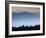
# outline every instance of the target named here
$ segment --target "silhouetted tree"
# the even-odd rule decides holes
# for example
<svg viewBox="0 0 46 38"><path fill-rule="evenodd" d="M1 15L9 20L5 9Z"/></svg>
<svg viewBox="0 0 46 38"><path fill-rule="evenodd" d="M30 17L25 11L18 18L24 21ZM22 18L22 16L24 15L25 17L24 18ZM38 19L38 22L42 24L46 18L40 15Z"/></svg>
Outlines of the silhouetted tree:
<svg viewBox="0 0 46 38"><path fill-rule="evenodd" d="M12 27L12 31L18 31L29 30L40 30L40 25L31 26L31 24L29 28L27 24L26 28L23 24L21 27Z"/></svg>

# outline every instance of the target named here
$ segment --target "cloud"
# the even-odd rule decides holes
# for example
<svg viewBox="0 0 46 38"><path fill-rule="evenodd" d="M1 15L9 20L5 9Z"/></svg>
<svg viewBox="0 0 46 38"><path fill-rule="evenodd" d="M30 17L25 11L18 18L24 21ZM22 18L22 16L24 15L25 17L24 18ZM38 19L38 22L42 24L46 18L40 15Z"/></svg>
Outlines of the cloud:
<svg viewBox="0 0 46 38"><path fill-rule="evenodd" d="M40 8L36 8L26 7L12 7L12 11L15 13L26 12L36 13L40 13Z"/></svg>

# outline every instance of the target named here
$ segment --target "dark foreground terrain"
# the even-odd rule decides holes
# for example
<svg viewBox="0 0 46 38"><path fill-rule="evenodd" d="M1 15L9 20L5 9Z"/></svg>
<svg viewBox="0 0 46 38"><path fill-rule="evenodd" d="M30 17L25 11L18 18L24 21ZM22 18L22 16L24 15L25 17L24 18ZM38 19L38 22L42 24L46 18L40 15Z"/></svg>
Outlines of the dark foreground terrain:
<svg viewBox="0 0 46 38"><path fill-rule="evenodd" d="M21 27L12 27L12 31L20 31L31 30L40 30L40 25L30 26L30 27L22 25Z"/></svg>

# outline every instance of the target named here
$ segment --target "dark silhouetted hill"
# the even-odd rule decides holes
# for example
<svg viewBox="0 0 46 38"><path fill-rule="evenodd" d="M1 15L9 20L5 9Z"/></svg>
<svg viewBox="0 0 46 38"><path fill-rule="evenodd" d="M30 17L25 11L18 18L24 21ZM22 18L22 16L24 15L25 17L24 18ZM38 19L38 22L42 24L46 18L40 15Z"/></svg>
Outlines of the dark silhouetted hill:
<svg viewBox="0 0 46 38"><path fill-rule="evenodd" d="M30 27L22 25L21 27L12 27L12 31L21 31L32 30L40 30L40 25L30 26Z"/></svg>

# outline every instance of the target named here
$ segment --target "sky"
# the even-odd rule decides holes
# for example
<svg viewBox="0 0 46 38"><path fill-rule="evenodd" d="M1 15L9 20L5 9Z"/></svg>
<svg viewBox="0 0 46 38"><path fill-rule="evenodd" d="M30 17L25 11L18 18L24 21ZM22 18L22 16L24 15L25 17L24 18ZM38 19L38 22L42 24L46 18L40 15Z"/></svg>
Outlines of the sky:
<svg viewBox="0 0 46 38"><path fill-rule="evenodd" d="M37 13L35 8L35 13L31 11L19 11L21 12L17 11L23 9L22 7L21 9L15 8L19 10L15 11L17 10L13 11L12 12L12 23L13 27L19 27L23 25L25 26L29 25L27 26L33 26L41 24L40 23L40 14L38 10ZM32 7L31 9L33 10ZM26 9L26 8L25 7L25 9Z"/></svg>
<svg viewBox="0 0 46 38"><path fill-rule="evenodd" d="M30 26L31 24L32 26L40 24L40 15L35 14L31 13L17 13L15 14L14 12L12 17L13 25L14 27L18 27L23 25L27 26L26 25Z"/></svg>

